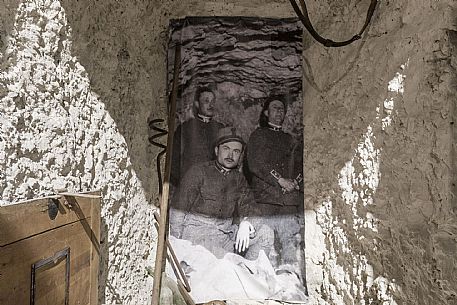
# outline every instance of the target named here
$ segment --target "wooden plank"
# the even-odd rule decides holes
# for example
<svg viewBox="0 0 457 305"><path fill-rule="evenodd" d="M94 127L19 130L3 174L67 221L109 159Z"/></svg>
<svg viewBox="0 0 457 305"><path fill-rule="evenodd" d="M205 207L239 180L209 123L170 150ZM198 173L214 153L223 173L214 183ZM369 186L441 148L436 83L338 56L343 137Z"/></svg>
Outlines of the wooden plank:
<svg viewBox="0 0 457 305"><path fill-rule="evenodd" d="M89 274L91 266L91 253L92 241L84 227L84 221L92 222L90 217L83 220L63 226L0 248L0 304L30 304L30 281L31 265L38 261L51 256L66 247L70 246L70 305L77 304L82 305L91 304L89 298L91 286ZM37 304L60 304L62 287L65 283L63 270L60 262L57 268L49 268L43 271L37 279L37 289L36 296ZM51 294L52 286L58 291L57 296ZM56 301L60 303L48 303Z"/></svg>
<svg viewBox="0 0 457 305"><path fill-rule="evenodd" d="M166 248L167 221L168 215L169 185L171 166L171 161L173 145L172 146L175 126L176 107L179 83L179 76L181 61L181 46L177 45L175 50L174 67L173 86L171 96L171 105L168 116L168 133L164 181L160 206L160 214L159 229L157 243L153 287L151 305L159 305L162 276L162 272L165 268Z"/></svg>
<svg viewBox="0 0 457 305"><path fill-rule="evenodd" d="M0 208L0 226L2 230L0 238L0 304L30 304L30 288L31 264L51 256L70 245L70 304L98 304L98 283L100 216L100 191L83 194L65 194L65 197L59 196L58 206L59 210L56 218L52 221L48 215L48 200L57 196L50 196ZM65 260L52 267L48 266L39 269L36 275L36 287L35 304L63 304L65 296ZM64 204L65 200L71 204L71 208Z"/></svg>
<svg viewBox="0 0 457 305"><path fill-rule="evenodd" d="M70 197L74 197L78 198L79 197L83 198L96 199L101 198L101 195L86 194L82 193L78 193L62 192L57 193L62 196Z"/></svg>
<svg viewBox="0 0 457 305"><path fill-rule="evenodd" d="M63 196L59 195L47 195L49 196L45 196L37 198L29 199L20 201L13 204L11 205L19 205L21 204L35 202L36 200L45 199L59 199Z"/></svg>
<svg viewBox="0 0 457 305"><path fill-rule="evenodd" d="M90 273L90 304L94 305L98 304L98 277L99 273L100 253L100 214L101 212L100 199L93 199L91 205L92 207L91 216L92 240L92 245L90 251L91 262ZM101 195L101 192L97 192L96 195Z"/></svg>
<svg viewBox="0 0 457 305"><path fill-rule="evenodd" d="M64 259L59 261L57 265L47 268L39 269L36 274L36 288L35 303L36 305L53 304L64 304L65 296L65 282L66 260Z"/></svg>
<svg viewBox="0 0 457 305"><path fill-rule="evenodd" d="M0 247L10 244L31 236L39 234L51 229L57 228L63 225L78 221L90 215L91 215L91 199L79 197L74 199L74 203L75 201L81 211L78 215L68 208L64 203L65 199L61 198L57 200L58 204L58 213L55 219L51 220L48 214L48 205L50 198L39 199L21 204L17 204L6 206L0 208L0 228L2 228L2 234L0 234Z"/></svg>

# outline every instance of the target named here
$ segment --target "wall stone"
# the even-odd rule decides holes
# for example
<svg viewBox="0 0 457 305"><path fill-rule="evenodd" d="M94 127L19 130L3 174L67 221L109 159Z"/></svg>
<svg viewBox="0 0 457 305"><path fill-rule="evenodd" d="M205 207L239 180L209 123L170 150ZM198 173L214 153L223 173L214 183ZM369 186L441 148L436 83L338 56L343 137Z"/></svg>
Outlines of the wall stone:
<svg viewBox="0 0 457 305"><path fill-rule="evenodd" d="M322 272L322 278L311 284L314 295L331 304L455 304L457 298L455 270L455 255L450 254L456 245L456 228L455 201L452 190L455 185L454 144L455 96L455 66L451 59L455 56L454 35L455 4L447 1L385 1L379 3L372 23L362 41L341 49L326 49L310 41L304 52L306 82L304 91L305 141L305 165L306 205L309 211L307 227L309 239L315 236L324 236L323 244L307 244L308 261L307 268L314 273ZM361 3L342 3L334 1L328 3L328 9L339 14L324 16L320 15L325 6L310 1L311 15L320 16L317 28L328 37L344 39L341 33L355 33L360 26L360 22L348 17Z"/></svg>
<svg viewBox="0 0 457 305"><path fill-rule="evenodd" d="M380 1L371 25L363 39L345 48L329 49L320 46L304 33L304 115L307 264L312 303L321 304L453 304L457 302L456 241L457 235L455 169L455 69L456 65L455 4L452 0L408 0L404 1ZM149 303L152 280L147 271L154 263L155 234L151 220L158 198L154 159L159 150L148 144L147 117L165 118L166 50L168 20L193 15L235 15L274 17L294 17L289 1L137 1L3 0L1 4L0 60L0 188L2 205L53 192L54 187L65 187L77 191L100 188L104 196L102 214L104 227L100 298L106 303L145 304ZM307 1L311 19L320 33L333 39L350 38L363 24L368 1L329 1Z"/></svg>
<svg viewBox="0 0 457 305"><path fill-rule="evenodd" d="M151 217L152 210L146 199L146 193L131 160L128 144L99 94L93 90L86 70L72 52L72 29L68 23L65 10L58 1L25 1L17 5L13 25L8 35L2 58L2 70L0 74L0 123L0 139L1 205L8 204L25 199L53 193L55 188L67 188L74 191L101 190L103 194L102 218L102 255L101 294L107 294L107 301L146 303L149 297L143 290L152 285L152 279L147 276L146 268L152 262L154 234Z"/></svg>

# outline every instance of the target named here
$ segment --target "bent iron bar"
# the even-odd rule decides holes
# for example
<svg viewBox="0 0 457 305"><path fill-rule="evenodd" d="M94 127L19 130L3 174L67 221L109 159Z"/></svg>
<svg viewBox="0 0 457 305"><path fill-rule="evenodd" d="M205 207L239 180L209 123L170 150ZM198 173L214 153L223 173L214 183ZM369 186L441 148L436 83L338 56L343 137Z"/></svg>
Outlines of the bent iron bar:
<svg viewBox="0 0 457 305"><path fill-rule="evenodd" d="M377 4L377 0L372 0L369 7L364 25L358 34L354 35L351 39L345 41L341 41L337 42L330 39L325 38L318 34L314 28L309 18L308 11L304 0L300 0L301 11L295 0L289 0L295 12L305 27L315 40L327 47L340 47L348 45L357 40L361 39L361 36L366 29L370 22L375 10Z"/></svg>
<svg viewBox="0 0 457 305"><path fill-rule="evenodd" d="M163 187L163 181L161 171L161 164L160 166L162 156L166 153L167 147L167 146L156 141L156 139L161 137L167 135L168 131L156 125L165 121L162 119L150 119L148 122L149 129L158 132L155 134L153 134L148 137L149 142L154 145L160 148L161 148L161 150L158 154L156 158L156 171L158 179L158 185L159 195L163 194L162 193Z"/></svg>

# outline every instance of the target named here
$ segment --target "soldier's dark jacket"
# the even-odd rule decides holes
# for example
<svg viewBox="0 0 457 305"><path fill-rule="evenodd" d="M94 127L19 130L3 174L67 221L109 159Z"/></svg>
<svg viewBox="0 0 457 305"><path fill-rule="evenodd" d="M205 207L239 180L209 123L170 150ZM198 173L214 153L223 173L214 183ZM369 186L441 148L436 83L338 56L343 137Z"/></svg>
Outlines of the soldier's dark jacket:
<svg viewBox="0 0 457 305"><path fill-rule="evenodd" d="M284 194L281 187L271 172L273 170L279 174L282 178L295 179L300 173L302 176L303 161L301 143L296 143L290 134L288 134L279 129L275 129L267 127L258 127L251 135L247 147L247 154L248 168L252 176L252 185L256 202L260 204L265 204L285 206L297 206L303 204L303 197L301 192L297 191Z"/></svg>
<svg viewBox="0 0 457 305"><path fill-rule="evenodd" d="M207 161L193 166L187 171L182 180L178 191L171 203L171 207L175 210L180 211L179 216L174 219L170 219L171 231L174 236L181 237L182 230L186 230L186 217L196 215L201 216L209 225L218 226L222 230L229 230L237 210L237 216L243 217L249 215L249 209L255 202L252 192L249 187L245 178L237 169L227 170L222 167L215 161Z"/></svg>
<svg viewBox="0 0 457 305"><path fill-rule="evenodd" d="M192 118L179 125L175 132L173 140L172 167L170 180L173 185L178 185L180 179L191 166L198 163L211 160L214 158L214 149L213 145L219 129L225 126L224 125L213 120L205 122L198 118Z"/></svg>

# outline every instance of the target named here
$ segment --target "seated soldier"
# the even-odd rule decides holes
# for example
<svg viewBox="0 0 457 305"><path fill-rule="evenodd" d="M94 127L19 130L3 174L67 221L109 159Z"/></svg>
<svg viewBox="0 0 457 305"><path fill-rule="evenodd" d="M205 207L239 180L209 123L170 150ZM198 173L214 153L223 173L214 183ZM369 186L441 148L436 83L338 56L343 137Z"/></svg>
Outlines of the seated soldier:
<svg viewBox="0 0 457 305"><path fill-rule="evenodd" d="M247 259L257 259L260 250L264 249L268 256L268 250L273 248L273 231L263 224L256 228L248 221L249 210L255 202L252 194L243 175L239 170L240 160L245 144L235 128L226 127L219 130L214 149L216 160L199 163L191 167L184 176L180 184L179 189L171 202L170 217L170 229L171 235L203 246L213 253L216 257L221 258L228 252L234 252L243 253ZM235 212L239 215L241 221L238 225L234 223Z"/></svg>

